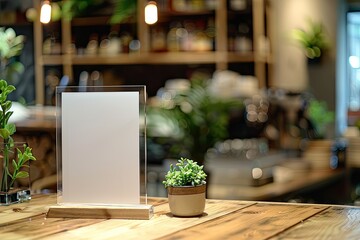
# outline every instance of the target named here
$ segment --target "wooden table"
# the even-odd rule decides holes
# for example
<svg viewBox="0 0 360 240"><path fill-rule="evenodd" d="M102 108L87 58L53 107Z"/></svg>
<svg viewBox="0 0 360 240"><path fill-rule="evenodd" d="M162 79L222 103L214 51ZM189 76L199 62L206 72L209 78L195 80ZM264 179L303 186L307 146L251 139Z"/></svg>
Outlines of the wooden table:
<svg viewBox="0 0 360 240"><path fill-rule="evenodd" d="M47 209L56 202L56 195L37 195L29 202L0 208L0 240L21 239L258 239L360 239L360 208L347 206L316 205L258 202L235 201L229 200L208 200L204 214L199 217L183 218L173 217L169 211L166 198L151 198L150 203L154 205L155 211L154 217L149 220L96 219L78 219L46 218Z"/></svg>

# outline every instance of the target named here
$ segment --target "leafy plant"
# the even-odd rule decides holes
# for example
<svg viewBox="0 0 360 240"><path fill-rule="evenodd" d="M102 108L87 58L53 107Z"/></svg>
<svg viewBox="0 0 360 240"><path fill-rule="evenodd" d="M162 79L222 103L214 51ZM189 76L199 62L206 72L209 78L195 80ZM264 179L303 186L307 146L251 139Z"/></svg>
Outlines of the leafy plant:
<svg viewBox="0 0 360 240"><path fill-rule="evenodd" d="M106 5L109 1L103 0L68 0L62 2L62 13L65 18L69 20L76 16L82 15L84 13L88 13L90 9L94 9L98 10L102 6ZM134 16L136 12L136 5L137 1L133 0L114 0L113 12L111 17L109 21L112 24L117 24L122 22L128 18Z"/></svg>
<svg viewBox="0 0 360 240"><path fill-rule="evenodd" d="M232 110L240 110L243 106L242 101L235 99L221 99L209 93L206 84L206 80L198 79L191 80L191 87L186 91L176 94L170 101L165 104L148 108L149 115L159 115L166 119L167 125L173 128L172 136L177 132L179 144L173 144L171 151L175 155L190 155L191 158L199 162L203 161L204 155L209 148L214 146L216 142L226 139L228 135L228 127L230 115Z"/></svg>
<svg viewBox="0 0 360 240"><path fill-rule="evenodd" d="M308 112L308 115L311 122L314 126L315 130L316 138L325 138L326 128L328 124L333 122L334 120L334 112L328 110L326 102L313 99L312 99L309 104L307 112Z"/></svg>
<svg viewBox="0 0 360 240"><path fill-rule="evenodd" d="M308 30L301 29L297 29L293 30L293 36L295 40L297 40L304 49L305 53L306 56L311 59L319 58L322 54L328 47L328 42L326 39L326 35L325 33L323 24L314 22L309 20Z"/></svg>
<svg viewBox="0 0 360 240"><path fill-rule="evenodd" d="M110 22L111 24L115 24L123 22L126 19L136 14L136 6L137 8L136 2L138 1L128 0L117 0L115 3L114 11L112 17L111 15Z"/></svg>
<svg viewBox="0 0 360 240"><path fill-rule="evenodd" d="M12 136L16 131L16 127L14 123L9 123L9 120L14 111L9 111L11 110L12 102L7 99L9 94L15 90L15 88L13 85L9 85L5 80L0 80L0 108L1 106L0 115L0 136L3 140L3 145L1 150L3 154L3 168L1 180L0 185L0 191L4 192L8 192L12 187L16 179L21 178L25 178L29 176L28 171L22 171L22 167L27 167L27 162L31 160L36 160L32 153L32 149L24 144L24 149L23 153L19 148L16 149L17 153L17 159L10 159L11 150L14 146L14 141ZM12 170L10 169L10 162L12 165Z"/></svg>
<svg viewBox="0 0 360 240"><path fill-rule="evenodd" d="M185 158L181 157L175 167L171 164L170 166L170 170L168 172L165 176L165 180L163 182L166 188L170 186L196 186L204 184L206 184L206 176L207 176L203 169L203 166L199 166L195 161Z"/></svg>
<svg viewBox="0 0 360 240"><path fill-rule="evenodd" d="M24 35L18 35L17 37L15 31L11 28L7 28L1 27L0 30L0 79L7 79L10 83L14 84L14 78L15 74L20 74L24 71L24 67L22 63L16 60L16 57L20 55L22 51L24 44Z"/></svg>

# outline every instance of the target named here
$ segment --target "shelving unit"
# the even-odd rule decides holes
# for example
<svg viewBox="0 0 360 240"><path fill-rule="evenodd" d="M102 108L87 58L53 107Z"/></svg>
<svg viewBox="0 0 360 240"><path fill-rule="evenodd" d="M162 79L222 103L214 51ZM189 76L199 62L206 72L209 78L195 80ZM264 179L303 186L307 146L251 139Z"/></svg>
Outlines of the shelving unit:
<svg viewBox="0 0 360 240"><path fill-rule="evenodd" d="M65 20L61 20L60 36L62 53L58 55L44 55L42 51L44 37L43 32L44 27L38 20L34 25L36 70L36 102L43 105L45 101L45 74L44 69L47 67L55 67L61 69L63 75L67 75L75 84L78 77L74 75L74 68L86 65L95 67L108 65L113 66L144 65L189 65L193 64L202 65L206 64L214 65L214 69L221 70L228 69L229 65L250 63L253 68L251 71L259 79L259 87L265 87L269 85L272 61L271 60L271 55L267 48L264 52L264 42L261 42L263 38L272 39L267 25L270 21L271 15L271 6L269 0L246 0L249 8L245 13L241 11L234 11L229 9L230 0L216 0L217 5L214 10L201 10L197 11L173 12L167 13L166 16L159 16L159 25L174 18L179 18L190 19L195 16L209 18L214 18L215 32L213 51L170 51L154 52L151 48L151 30L152 26L148 26L144 20L144 7L147 0L137 0L137 22L133 23L136 29L134 34L141 43L141 47L139 51L134 53L120 53L112 55L104 55L100 54L92 55L88 55L84 54L80 55L74 54L68 51L74 37L73 30L75 26L77 29L85 28L89 26L103 26L107 25L108 16L85 17L73 19L71 22ZM232 19L238 15L242 17L253 17L247 20L252 23L251 29L252 51L237 52L229 50L228 33L228 19L229 13ZM40 6L40 1L36 0L36 6ZM159 14L164 13L161 10Z"/></svg>

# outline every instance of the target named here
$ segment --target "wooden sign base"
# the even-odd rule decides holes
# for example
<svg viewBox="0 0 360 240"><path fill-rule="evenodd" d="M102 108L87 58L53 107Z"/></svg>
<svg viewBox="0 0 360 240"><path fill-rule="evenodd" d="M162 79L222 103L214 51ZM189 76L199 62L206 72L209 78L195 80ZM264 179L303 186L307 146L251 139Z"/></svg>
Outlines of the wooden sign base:
<svg viewBox="0 0 360 240"><path fill-rule="evenodd" d="M126 206L91 206L75 205L58 205L56 206L51 206L48 211L46 217L51 218L79 218L110 219L129 219L148 220L152 218L154 211L152 205Z"/></svg>

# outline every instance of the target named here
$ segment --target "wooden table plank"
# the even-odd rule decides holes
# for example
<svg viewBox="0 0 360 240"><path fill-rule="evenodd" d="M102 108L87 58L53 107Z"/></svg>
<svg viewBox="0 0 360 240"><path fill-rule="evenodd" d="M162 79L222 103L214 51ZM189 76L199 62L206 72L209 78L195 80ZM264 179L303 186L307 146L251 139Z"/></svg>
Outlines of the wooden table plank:
<svg viewBox="0 0 360 240"><path fill-rule="evenodd" d="M79 228L98 223L107 220L103 219L72 219L50 218L45 218L45 215L39 215L41 216L36 216L25 222L23 221L16 221L9 225L0 227L0 239L4 239L9 240L13 239L16 240L22 239L30 240L41 239L45 237L51 236L63 231L68 231Z"/></svg>
<svg viewBox="0 0 360 240"><path fill-rule="evenodd" d="M226 239L266 239L279 233L328 208L324 206L315 206L311 205L307 206L278 204L266 204L260 203L237 211L227 215L188 229L185 233L180 231L175 234L168 235L162 239L194 239L201 238L206 233L207 239L222 239L223 236L227 236Z"/></svg>
<svg viewBox="0 0 360 240"><path fill-rule="evenodd" d="M260 239L359 239L360 233L360 207L301 204L252 202L221 200L207 200L205 212L202 216L187 218L174 217L170 213L166 198L150 198L149 203L155 205L155 216L149 220L99 219L84 219L50 218L45 217L48 207L56 203L56 195L48 196L34 196L31 202L0 207L0 239L11 240L56 239L168 239Z"/></svg>
<svg viewBox="0 0 360 240"><path fill-rule="evenodd" d="M53 195L36 195L28 202L0 207L0 239L12 239L16 240L21 239L25 239L29 240L34 239L39 239L45 237L51 236L58 233L58 232L67 231L106 221L105 219L73 219L51 218L46 218L46 214L49 207L56 204L56 195L52 194ZM155 206L167 203L167 198L152 198L147 202Z"/></svg>
<svg viewBox="0 0 360 240"><path fill-rule="evenodd" d="M281 234L272 238L273 240L278 239L322 239L326 240L331 239L360 239L360 208L356 207L333 206L317 215L301 223L295 227Z"/></svg>
<svg viewBox="0 0 360 240"><path fill-rule="evenodd" d="M40 197L35 196L28 202L21 203L8 206L0 206L0 228L5 222L7 225L13 221L19 220L21 219L25 219L39 215L44 214L47 212L49 206L56 203L56 195L43 195Z"/></svg>
<svg viewBox="0 0 360 240"><path fill-rule="evenodd" d="M208 200L204 214L198 217L182 218L175 217L171 214L167 203L155 207L155 212L154 217L150 220L130 220L111 219L84 227L64 232L60 232L55 235L49 235L49 237L43 239L118 239L125 235L127 239L154 239L165 236L170 234L211 220L243 208L248 207L255 203L238 202L236 201L230 201L223 204L218 204L218 201Z"/></svg>
<svg viewBox="0 0 360 240"><path fill-rule="evenodd" d="M53 195L36 195L28 202L6 206L2 206L0 209L0 239L15 240L21 239L27 240L36 239L56 233L60 231L65 231L96 223L105 220L85 219L67 219L66 221L62 219L48 219L45 217L49 206L56 204L56 195L52 194Z"/></svg>

